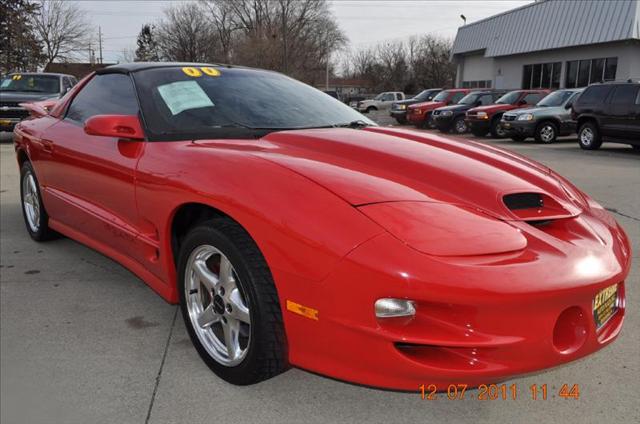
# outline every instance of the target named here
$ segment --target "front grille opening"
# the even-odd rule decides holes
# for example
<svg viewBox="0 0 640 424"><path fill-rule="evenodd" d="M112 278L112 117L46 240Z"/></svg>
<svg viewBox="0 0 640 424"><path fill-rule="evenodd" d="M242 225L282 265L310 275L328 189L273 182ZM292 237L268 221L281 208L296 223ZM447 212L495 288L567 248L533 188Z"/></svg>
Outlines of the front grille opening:
<svg viewBox="0 0 640 424"><path fill-rule="evenodd" d="M544 206L543 198L541 194L535 193L516 193L512 194L504 195L503 200L506 206L511 210L534 209L538 209Z"/></svg>

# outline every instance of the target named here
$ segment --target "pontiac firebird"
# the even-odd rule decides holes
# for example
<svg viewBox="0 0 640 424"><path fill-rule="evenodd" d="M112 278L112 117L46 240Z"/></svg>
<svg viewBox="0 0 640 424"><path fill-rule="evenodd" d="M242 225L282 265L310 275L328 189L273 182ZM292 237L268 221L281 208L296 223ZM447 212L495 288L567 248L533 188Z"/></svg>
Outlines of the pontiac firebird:
<svg viewBox="0 0 640 424"><path fill-rule="evenodd" d="M21 196L27 232L38 242L62 234L91 247L127 267L170 303L179 303L189 335L201 358L220 378L235 384L252 384L274 376L293 366L357 384L400 390L415 390L427 382L441 389L450 384L479 385L569 362L594 352L613 341L621 330L625 306L624 281L630 269L630 245L625 233L603 207L549 168L516 154L484 144L377 125L324 93L277 73L226 65L137 63L111 66L89 76L57 103L27 105L33 115L15 128L15 147L21 172Z"/></svg>

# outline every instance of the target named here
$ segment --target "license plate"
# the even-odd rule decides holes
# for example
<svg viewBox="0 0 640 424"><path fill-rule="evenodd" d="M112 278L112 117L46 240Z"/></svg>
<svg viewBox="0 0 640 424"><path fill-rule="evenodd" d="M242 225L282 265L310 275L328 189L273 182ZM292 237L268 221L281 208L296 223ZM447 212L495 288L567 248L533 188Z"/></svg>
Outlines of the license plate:
<svg viewBox="0 0 640 424"><path fill-rule="evenodd" d="M618 299L617 284L614 284L603 289L596 294L593 300L593 312L596 328L600 328L603 325L615 314L618 309Z"/></svg>
<svg viewBox="0 0 640 424"><path fill-rule="evenodd" d="M0 125L9 125L11 124L11 120L0 120Z"/></svg>

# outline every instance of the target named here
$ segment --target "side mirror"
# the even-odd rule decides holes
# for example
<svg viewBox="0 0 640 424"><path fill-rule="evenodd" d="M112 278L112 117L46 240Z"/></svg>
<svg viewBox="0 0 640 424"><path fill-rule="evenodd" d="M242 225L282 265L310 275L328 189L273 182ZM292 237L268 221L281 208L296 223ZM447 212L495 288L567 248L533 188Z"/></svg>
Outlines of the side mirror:
<svg viewBox="0 0 640 424"><path fill-rule="evenodd" d="M88 119L84 126L85 133L91 135L120 138L134 140L144 140L144 134L138 117L134 115L97 115Z"/></svg>

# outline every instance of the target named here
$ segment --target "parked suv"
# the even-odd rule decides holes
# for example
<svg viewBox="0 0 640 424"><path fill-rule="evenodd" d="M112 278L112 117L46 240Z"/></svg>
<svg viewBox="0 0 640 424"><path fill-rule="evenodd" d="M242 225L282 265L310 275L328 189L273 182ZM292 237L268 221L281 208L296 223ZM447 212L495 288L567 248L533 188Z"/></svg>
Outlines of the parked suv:
<svg viewBox="0 0 640 424"><path fill-rule="evenodd" d="M472 90L468 89L448 89L441 92L432 99L432 101L419 103L408 106L407 116L407 120L419 128L429 127L433 126L431 119L431 114L433 110L440 107L457 103Z"/></svg>
<svg viewBox="0 0 640 424"><path fill-rule="evenodd" d="M599 148L603 141L630 144L635 149L640 149L640 82L626 82L624 83L609 83L595 84L586 88L573 104L572 117L577 123L578 133L578 141L581 148L588 150L594 150Z"/></svg>
<svg viewBox="0 0 640 424"><path fill-rule="evenodd" d="M76 78L70 75L51 73L13 73L6 76L0 81L0 131L13 131L14 126L23 119L29 115L28 111L18 104L58 98L62 97L71 87L77 83Z"/></svg>
<svg viewBox="0 0 640 424"><path fill-rule="evenodd" d="M522 141L529 137L534 137L537 142L544 143L550 143L555 142L558 136L568 135L576 132L576 123L572 120L570 110L573 102L583 89L563 89L551 93L545 97L532 108L526 109L520 109L504 113L501 121L501 125L505 132L515 141Z"/></svg>
<svg viewBox="0 0 640 424"><path fill-rule="evenodd" d="M440 92L443 90L439 88L434 89L428 89L424 90L417 95L411 98L393 103L391 107L390 115L400 124L404 124L407 122L406 115L409 106L413 104L430 101Z"/></svg>
<svg viewBox="0 0 640 424"><path fill-rule="evenodd" d="M469 109L480 106L492 104L506 92L503 91L486 90L482 91L475 91L468 94L454 105L437 108L432 113L432 119L435 126L442 132L447 133L451 131L457 134L463 134L468 131L468 127L465 121L465 114Z"/></svg>
<svg viewBox="0 0 640 424"><path fill-rule="evenodd" d="M375 98L367 100L359 101L357 105L357 110L361 112L368 113L372 111L378 110L389 109L394 102L405 99L404 93L400 92L383 92L376 96Z"/></svg>
<svg viewBox="0 0 640 424"><path fill-rule="evenodd" d="M501 120L503 113L514 109L529 107L536 104L545 96L549 93L549 90L515 90L507 93L495 102L495 104L473 108L466 112L466 121L474 135L480 137L485 136L489 131L496 138L504 138L506 135L501 125Z"/></svg>

